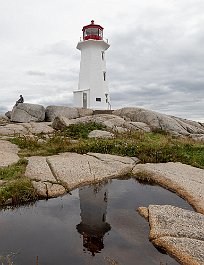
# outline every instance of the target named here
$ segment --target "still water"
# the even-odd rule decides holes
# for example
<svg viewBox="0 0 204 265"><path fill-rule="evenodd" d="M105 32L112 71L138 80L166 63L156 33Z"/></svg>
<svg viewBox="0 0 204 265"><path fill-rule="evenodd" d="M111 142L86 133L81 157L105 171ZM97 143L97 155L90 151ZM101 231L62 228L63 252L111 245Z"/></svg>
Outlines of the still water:
<svg viewBox="0 0 204 265"><path fill-rule="evenodd" d="M71 195L66 195L62 197L48 200L39 201L33 205L21 207L13 210L5 210L0 212L0 256L10 255L14 265L86 265L90 264L105 265L111 264L128 265L173 265L178 263L168 256L159 252L148 240L149 230L149 223L139 215L136 210L140 206L147 206L150 204L169 204L181 207L187 209L192 209L186 202L173 193L160 187L139 184L135 179L121 180L116 179L102 185L87 186L74 190Z"/></svg>

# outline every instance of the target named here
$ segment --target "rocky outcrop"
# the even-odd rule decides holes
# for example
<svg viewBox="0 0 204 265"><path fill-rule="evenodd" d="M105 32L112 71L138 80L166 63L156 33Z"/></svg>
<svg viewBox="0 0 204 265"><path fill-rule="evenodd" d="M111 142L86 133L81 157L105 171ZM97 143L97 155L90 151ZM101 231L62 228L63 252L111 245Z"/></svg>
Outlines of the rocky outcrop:
<svg viewBox="0 0 204 265"><path fill-rule="evenodd" d="M110 139L114 138L114 134L107 131L99 130L95 130L91 131L88 135L88 138L105 139Z"/></svg>
<svg viewBox="0 0 204 265"><path fill-rule="evenodd" d="M9 142L8 141L0 140L0 168L2 167L6 167L10 165L18 162L20 158L19 157L17 154L18 154L19 149L16 145Z"/></svg>
<svg viewBox="0 0 204 265"><path fill-rule="evenodd" d="M197 211L204 214L204 170L180 163L168 162L170 163L163 163L153 164L149 163L145 164L139 164L135 166L132 172L136 177L141 178L147 178L171 190L172 190L182 197L186 199Z"/></svg>
<svg viewBox="0 0 204 265"><path fill-rule="evenodd" d="M89 153L85 155L78 154L74 153L64 153L62 154L45 157L37 157L37 156L28 158L28 164L25 175L31 179L39 195L46 197L54 197L65 193L65 190L71 190L81 185L103 180L106 179L125 175L130 172L134 166L138 161L136 158L122 157L112 155L104 154Z"/></svg>
<svg viewBox="0 0 204 265"><path fill-rule="evenodd" d="M77 109L77 108L66 107L62 106L48 106L46 109L46 121L52 121L58 116L62 116L69 119L74 119L79 117L79 113Z"/></svg>
<svg viewBox="0 0 204 265"><path fill-rule="evenodd" d="M169 253L173 257L182 264L190 265L199 264L204 264L204 215L187 210L182 209L174 206L168 205L150 205L146 210L148 213L148 219L150 226L150 234L149 238L153 244ZM145 207L142 207L137 210L143 214Z"/></svg>
<svg viewBox="0 0 204 265"><path fill-rule="evenodd" d="M41 122L45 120L45 109L42 105L25 103L21 103L16 106L14 106L11 115L11 121L13 122L28 123L33 121L34 122Z"/></svg>
<svg viewBox="0 0 204 265"><path fill-rule="evenodd" d="M56 117L52 124L52 127L56 129L68 127L71 124L75 124L93 122L100 124L113 131L120 132L127 132L128 130L137 131L137 130L150 131L150 128L145 123L139 122L129 122L120 117L115 115L103 114L96 114L98 115L87 116L79 118L73 119L67 119L66 117L60 116Z"/></svg>
<svg viewBox="0 0 204 265"><path fill-rule="evenodd" d="M8 124L4 126L0 126L0 136L7 136L26 135L43 133L44 134L50 134L54 132L54 129L48 125L50 125L50 123L43 122L39 123L31 122L30 123L12 124Z"/></svg>
<svg viewBox="0 0 204 265"><path fill-rule="evenodd" d="M193 133L196 134L204 134L204 127L202 123L187 120L170 116L156 112L140 108L123 108L114 111L113 114L134 122L143 122L149 126L153 131L162 130L172 134L183 135L189 135Z"/></svg>
<svg viewBox="0 0 204 265"><path fill-rule="evenodd" d="M204 142L204 134L191 134L190 137L194 140L200 142Z"/></svg>

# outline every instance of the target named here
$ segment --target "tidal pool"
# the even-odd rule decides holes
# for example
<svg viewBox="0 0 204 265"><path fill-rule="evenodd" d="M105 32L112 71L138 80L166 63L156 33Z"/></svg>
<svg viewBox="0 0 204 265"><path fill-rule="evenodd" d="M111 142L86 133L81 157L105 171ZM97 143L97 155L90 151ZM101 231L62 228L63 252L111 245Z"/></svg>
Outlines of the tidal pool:
<svg viewBox="0 0 204 265"><path fill-rule="evenodd" d="M87 186L74 190L71 195L66 195L62 197L52 199L39 201L33 205L12 209L2 210L0 213L0 256L7 257L9 254L14 265L78 265L99 264L140 265L171 265L178 264L176 261L167 255L161 253L148 241L149 231L149 223L137 213L136 209L140 206L147 206L150 204L169 204L188 209L193 209L186 202L175 194L158 186L143 185L131 178L127 180L120 180L114 179L105 184Z"/></svg>

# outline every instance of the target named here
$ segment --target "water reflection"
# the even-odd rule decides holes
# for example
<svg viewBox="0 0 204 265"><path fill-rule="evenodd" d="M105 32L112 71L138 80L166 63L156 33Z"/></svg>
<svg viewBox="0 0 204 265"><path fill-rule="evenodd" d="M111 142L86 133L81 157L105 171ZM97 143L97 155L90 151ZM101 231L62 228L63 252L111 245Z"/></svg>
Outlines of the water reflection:
<svg viewBox="0 0 204 265"><path fill-rule="evenodd" d="M103 239L105 234L112 228L106 221L108 194L107 186L93 185L95 186L87 186L79 189L80 206L81 212L81 223L76 226L78 232L82 235L83 239L83 245L85 249L83 250L88 250L93 256L101 251L104 247Z"/></svg>

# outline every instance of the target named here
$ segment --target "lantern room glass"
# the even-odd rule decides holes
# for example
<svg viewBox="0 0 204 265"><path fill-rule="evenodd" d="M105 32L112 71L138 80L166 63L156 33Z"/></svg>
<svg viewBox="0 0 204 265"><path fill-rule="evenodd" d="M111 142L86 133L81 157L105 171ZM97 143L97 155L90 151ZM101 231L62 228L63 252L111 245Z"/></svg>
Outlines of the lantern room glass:
<svg viewBox="0 0 204 265"><path fill-rule="evenodd" d="M96 39L103 39L103 31L100 29L95 27L91 28L92 27L85 29L84 33L84 37L85 39L89 36L90 38L94 37L92 38L99 37Z"/></svg>

